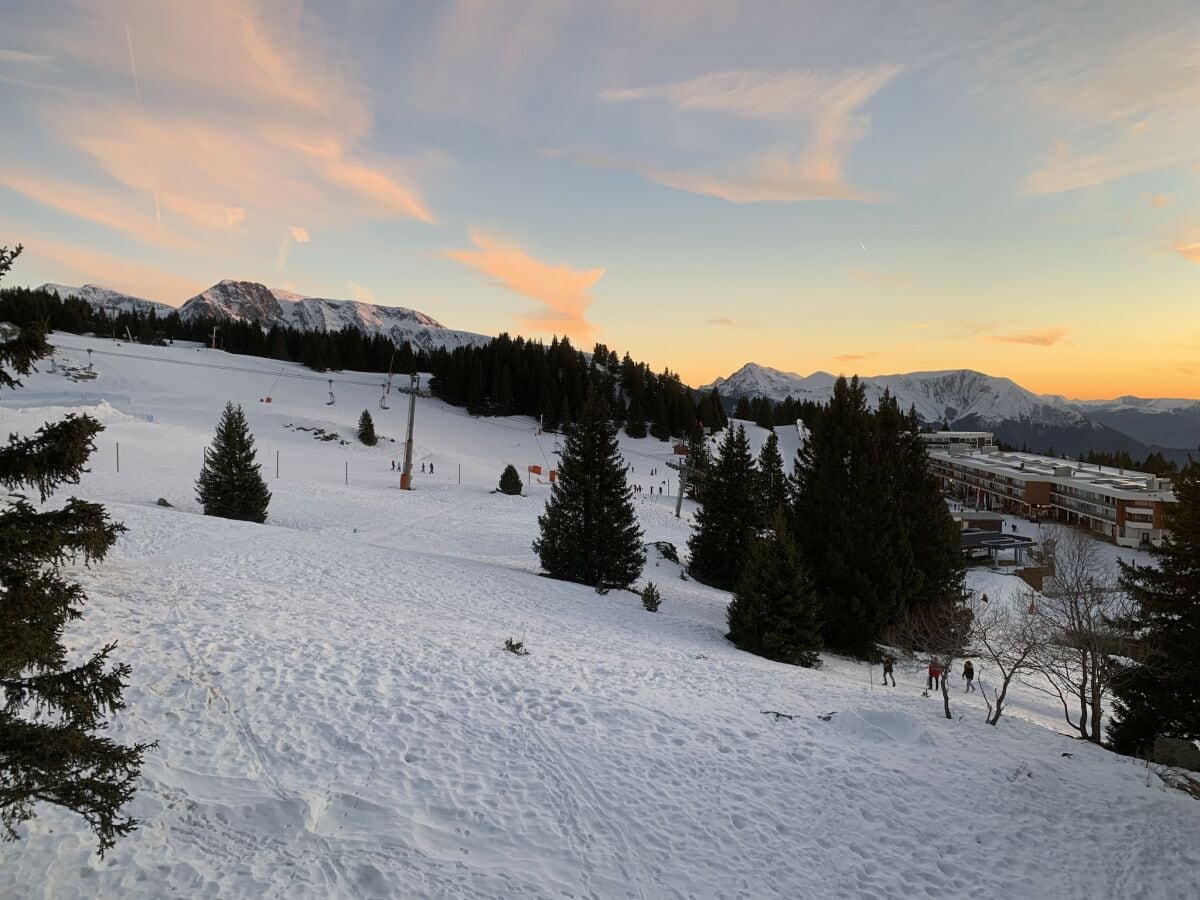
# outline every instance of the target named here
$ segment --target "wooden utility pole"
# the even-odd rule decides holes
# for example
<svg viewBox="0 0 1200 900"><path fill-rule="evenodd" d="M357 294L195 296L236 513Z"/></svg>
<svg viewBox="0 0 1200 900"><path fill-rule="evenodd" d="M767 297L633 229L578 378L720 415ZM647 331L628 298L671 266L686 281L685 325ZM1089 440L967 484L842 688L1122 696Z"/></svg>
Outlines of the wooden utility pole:
<svg viewBox="0 0 1200 900"><path fill-rule="evenodd" d="M417 394L419 386L419 377L415 372L411 375L410 388L410 398L404 461L401 477L401 489L411 491L414 420Z"/></svg>

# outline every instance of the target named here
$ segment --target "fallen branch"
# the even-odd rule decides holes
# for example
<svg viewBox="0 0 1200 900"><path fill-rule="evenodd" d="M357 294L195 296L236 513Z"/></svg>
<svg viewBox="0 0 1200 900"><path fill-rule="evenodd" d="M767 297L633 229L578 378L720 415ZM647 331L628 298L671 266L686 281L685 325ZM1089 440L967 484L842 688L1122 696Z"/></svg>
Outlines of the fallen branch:
<svg viewBox="0 0 1200 900"><path fill-rule="evenodd" d="M785 718L791 721L799 717L796 715L786 714L778 711L770 710L759 711L763 714L775 715L776 719Z"/></svg>

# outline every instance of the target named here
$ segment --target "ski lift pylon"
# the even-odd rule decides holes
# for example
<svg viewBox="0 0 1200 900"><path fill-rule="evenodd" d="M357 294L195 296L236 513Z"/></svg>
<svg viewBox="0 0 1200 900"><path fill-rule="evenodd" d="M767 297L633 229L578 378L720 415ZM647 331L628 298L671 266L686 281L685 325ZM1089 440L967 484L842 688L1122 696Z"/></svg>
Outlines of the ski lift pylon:
<svg viewBox="0 0 1200 900"><path fill-rule="evenodd" d="M329 386L329 399L327 400L325 405L331 406L336 404L336 399L332 387L333 382L331 378L328 382Z"/></svg>

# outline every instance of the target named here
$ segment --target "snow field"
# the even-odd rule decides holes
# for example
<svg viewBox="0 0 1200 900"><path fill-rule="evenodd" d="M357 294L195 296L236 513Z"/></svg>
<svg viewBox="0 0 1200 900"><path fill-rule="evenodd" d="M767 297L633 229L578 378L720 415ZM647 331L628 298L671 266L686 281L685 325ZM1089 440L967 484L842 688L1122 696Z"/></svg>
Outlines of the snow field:
<svg viewBox="0 0 1200 900"><path fill-rule="evenodd" d="M19 843L0 845L0 897L639 897L938 898L1194 897L1200 894L1200 804L1156 786L1138 764L1051 732L1057 713L1018 688L1011 713L995 729L983 723L979 698L954 695L956 720L941 719L941 699L920 697L924 674L898 668L896 689L878 686L878 670L830 656L819 672L782 666L739 652L723 639L726 594L680 579L678 566L651 552L644 575L663 591L662 612L649 615L633 593L596 593L540 577L530 545L548 488L534 484L526 498L491 494L503 464L553 459L553 435L536 436L529 420L481 420L426 398L417 403L417 491L399 492L388 463L400 450L320 443L286 424L336 428L349 440L361 409L370 408L380 434L401 437L407 398L392 396L390 411L377 411L378 389L336 387L338 406L324 407L324 385L283 379L269 409L258 376L96 356L97 380L78 384L44 371L1 399L0 426L23 433L85 400L108 426L78 495L104 501L129 530L103 565L75 571L91 597L84 620L69 640L82 651L114 637L134 674L112 736L125 741L155 739L132 810L144 825L100 862L79 820L45 807ZM244 402L274 496L266 526L202 517L192 494L201 455L226 397ZM637 502L646 538L685 545L688 528L667 496ZM669 457L669 444L624 441L637 483ZM216 358L247 368L267 362L170 347L154 354ZM65 355L112 343L61 337ZM997 592L1014 578L984 571L976 576ZM526 641L529 657L503 651L508 636ZM285 461L278 481L268 463L275 448ZM419 476L422 460L435 462L434 476Z"/></svg>

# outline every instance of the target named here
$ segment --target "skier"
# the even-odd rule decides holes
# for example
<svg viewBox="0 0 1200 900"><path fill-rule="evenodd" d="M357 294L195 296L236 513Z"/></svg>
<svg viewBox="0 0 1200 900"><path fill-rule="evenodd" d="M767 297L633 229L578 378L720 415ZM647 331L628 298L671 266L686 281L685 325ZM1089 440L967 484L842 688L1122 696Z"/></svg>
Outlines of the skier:
<svg viewBox="0 0 1200 900"><path fill-rule="evenodd" d="M391 471L395 471L396 466L395 464L395 460L391 460Z"/></svg>
<svg viewBox="0 0 1200 900"><path fill-rule="evenodd" d="M429 474L433 474L434 472L434 466L433 462L429 462Z"/></svg>
<svg viewBox="0 0 1200 900"><path fill-rule="evenodd" d="M966 688L965 692L970 692L974 690L974 670L973 665L969 659L964 664L963 672L961 677L966 681Z"/></svg>
<svg viewBox="0 0 1200 900"><path fill-rule="evenodd" d="M941 668L937 663L931 660L928 667L927 690L940 689Z"/></svg>
<svg viewBox="0 0 1200 900"><path fill-rule="evenodd" d="M426 468L426 464L423 462L421 466L421 472L425 474Z"/></svg>
<svg viewBox="0 0 1200 900"><path fill-rule="evenodd" d="M894 675L894 667L895 659L891 654L884 656L883 663L883 685L887 685L889 676L891 678L891 686L896 686Z"/></svg>

